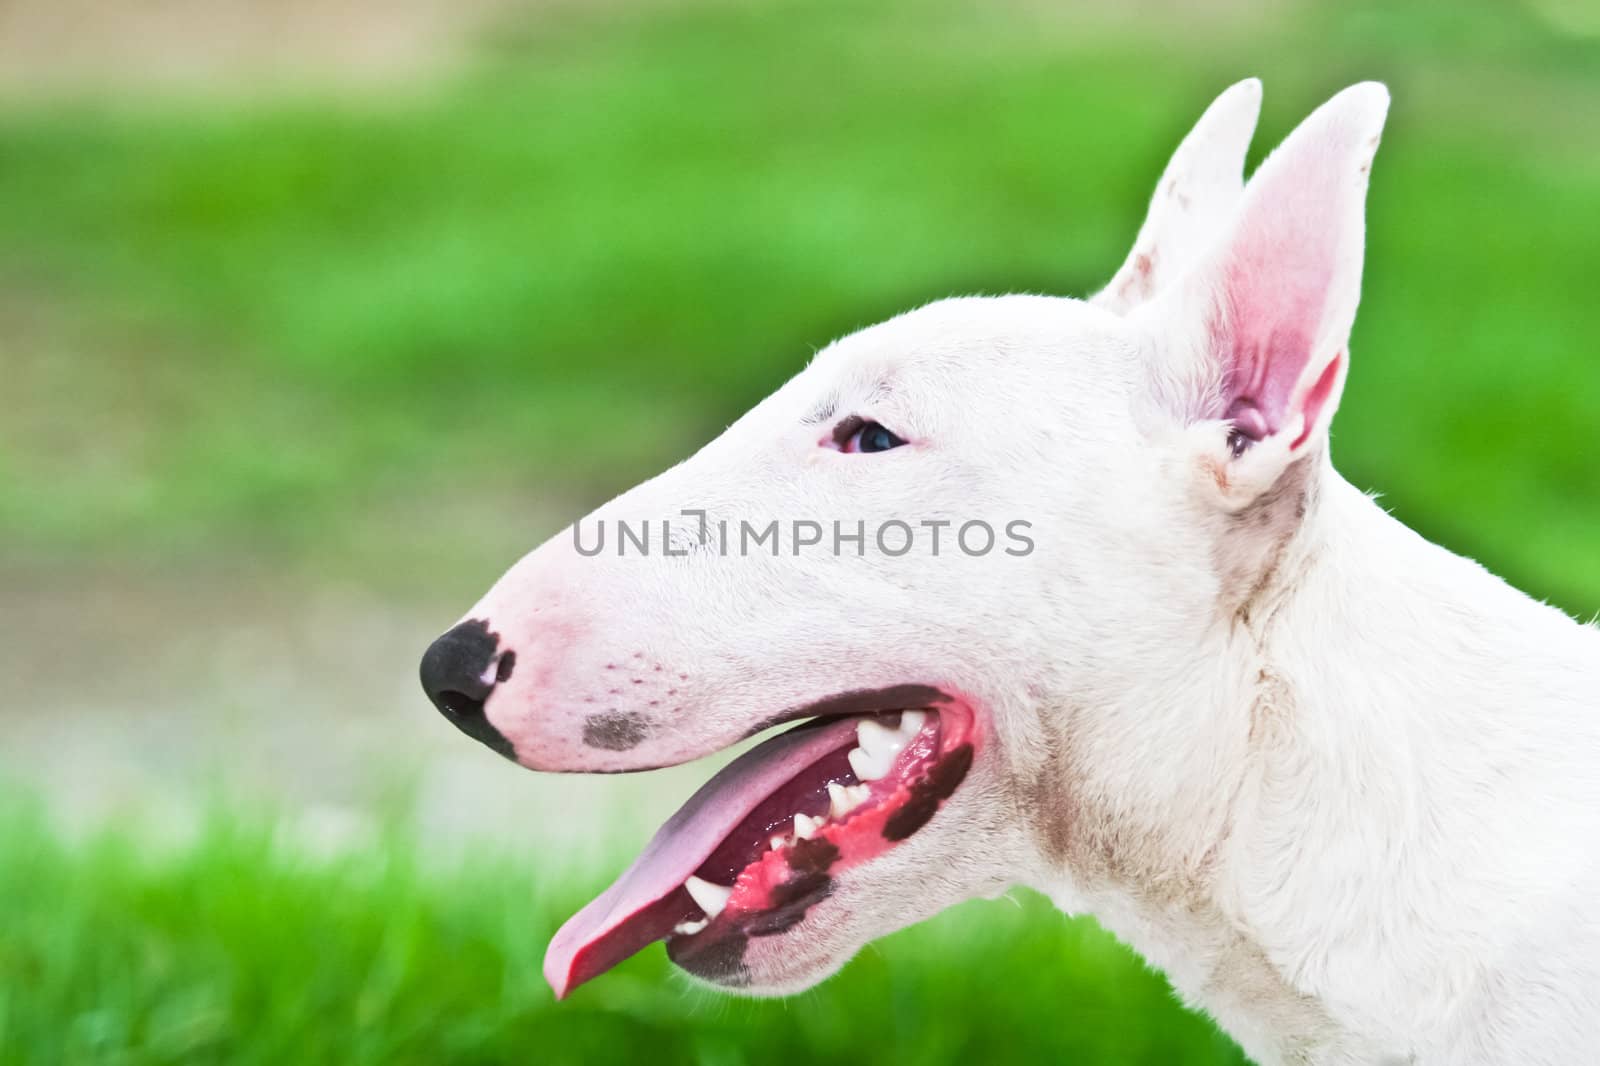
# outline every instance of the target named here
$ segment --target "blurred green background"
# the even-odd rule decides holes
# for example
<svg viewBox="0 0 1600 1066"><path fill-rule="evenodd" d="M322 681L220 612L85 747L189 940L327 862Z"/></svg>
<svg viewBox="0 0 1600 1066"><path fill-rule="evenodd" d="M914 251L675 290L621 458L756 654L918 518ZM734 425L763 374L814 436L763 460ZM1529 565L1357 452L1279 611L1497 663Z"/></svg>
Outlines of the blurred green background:
<svg viewBox="0 0 1600 1066"><path fill-rule="evenodd" d="M1267 85L1258 157L1325 96L1356 79L1386 80L1396 99L1371 186L1366 287L1334 442L1336 462L1409 524L1584 618L1600 607L1600 354L1600 9L1585 0L1303 3L857 3L444 0L10 0L0 22L0 680L0 1062L589 1062L650 1057L718 1063L883 1059L925 1062L1221 1063L1242 1061L1231 1044L1102 932L1031 899L968 906L872 947L839 978L790 1002L752 1005L692 989L653 950L556 1007L538 974L547 936L705 775L703 767L627 779L553 781L519 773L452 733L414 690L415 658L516 556L592 505L689 453L836 335L943 294L1019 290L1086 295L1120 263L1166 155L1217 90L1252 73Z"/></svg>

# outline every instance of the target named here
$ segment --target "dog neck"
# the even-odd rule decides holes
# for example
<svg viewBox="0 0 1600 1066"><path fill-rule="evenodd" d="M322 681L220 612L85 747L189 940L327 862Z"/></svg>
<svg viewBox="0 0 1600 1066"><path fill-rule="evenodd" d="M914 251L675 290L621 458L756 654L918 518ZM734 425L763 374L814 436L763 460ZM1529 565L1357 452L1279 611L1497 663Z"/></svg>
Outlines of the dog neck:
<svg viewBox="0 0 1600 1066"><path fill-rule="evenodd" d="M1261 579L1225 607L1226 620L1183 667L1184 681L1136 690L1108 715L1075 715L1078 723L1048 776L1067 793L1045 834L1052 864L1042 886L1068 911L1088 910L1162 969L1189 1003L1205 1008L1260 1062L1409 1061L1449 1028L1448 1017L1492 999L1483 959L1524 947L1501 921L1505 900L1555 892L1592 877L1595 864L1570 845L1600 832L1591 780L1567 753L1599 742L1600 634L1512 589L1476 565L1422 540L1321 463L1313 469L1292 535L1264 559Z"/></svg>

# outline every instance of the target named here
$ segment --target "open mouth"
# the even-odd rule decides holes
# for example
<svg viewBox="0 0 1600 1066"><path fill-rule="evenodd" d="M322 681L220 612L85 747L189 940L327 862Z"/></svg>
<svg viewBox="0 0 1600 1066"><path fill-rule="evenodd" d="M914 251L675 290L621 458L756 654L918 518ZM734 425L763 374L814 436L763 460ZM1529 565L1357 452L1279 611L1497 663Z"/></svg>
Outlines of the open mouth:
<svg viewBox="0 0 1600 1066"><path fill-rule="evenodd" d="M742 956L749 938L779 935L802 921L809 909L829 896L840 871L872 860L912 836L929 821L966 776L974 755L975 719L969 706L931 687L906 686L877 693L859 693L817 704L809 713L826 708L833 716L815 717L756 746L713 776L666 822L628 870L556 933L545 956L544 975L559 998L658 940L666 940L669 958L693 974L730 986L742 983Z"/></svg>

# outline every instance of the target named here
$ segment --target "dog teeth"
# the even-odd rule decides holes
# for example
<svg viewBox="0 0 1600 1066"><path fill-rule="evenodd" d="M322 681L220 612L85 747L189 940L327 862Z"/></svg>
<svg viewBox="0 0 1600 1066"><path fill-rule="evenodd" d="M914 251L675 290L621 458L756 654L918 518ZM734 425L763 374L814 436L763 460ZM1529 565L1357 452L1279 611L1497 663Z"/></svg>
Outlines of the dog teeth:
<svg viewBox="0 0 1600 1066"><path fill-rule="evenodd" d="M769 838L769 850L779 850L800 840L812 840L831 821L841 821L871 798L871 790L867 783L886 777L897 758L920 732L927 718L926 711L902 711L898 725L891 730L878 719L864 718L856 723L858 746L847 752L847 760L860 783L850 786L831 781L827 786L828 810L826 815L812 816L798 811L792 817L792 833L774 833ZM687 890L709 918L715 918L724 907L732 890L692 876L684 883Z"/></svg>
<svg viewBox="0 0 1600 1066"><path fill-rule="evenodd" d="M892 754L885 757L874 757L865 748L857 747L849 752L847 757L852 770L857 778L864 782L878 780L887 775L892 763Z"/></svg>
<svg viewBox="0 0 1600 1066"><path fill-rule="evenodd" d="M717 917L725 907L732 892L732 886L719 886L691 874L683 884L694 901L704 912L708 921Z"/></svg>
<svg viewBox="0 0 1600 1066"><path fill-rule="evenodd" d="M869 753L896 752L904 746L898 729L888 729L877 719L863 719L857 723L856 729L859 747L866 749Z"/></svg>
<svg viewBox="0 0 1600 1066"><path fill-rule="evenodd" d="M865 785L846 786L834 782L828 784L829 806L829 817L836 820L843 818L866 801L870 794L870 789Z"/></svg>
<svg viewBox="0 0 1600 1066"><path fill-rule="evenodd" d="M698 920L681 922L674 926L674 933L682 935L692 935L703 930L710 922L710 918L703 918Z"/></svg>
<svg viewBox="0 0 1600 1066"><path fill-rule="evenodd" d="M863 719L856 724L858 746L846 755L853 770L860 781L874 781L886 776L899 753L906 748L920 730L925 718L924 712L910 711L902 713L899 727L889 729L876 719Z"/></svg>

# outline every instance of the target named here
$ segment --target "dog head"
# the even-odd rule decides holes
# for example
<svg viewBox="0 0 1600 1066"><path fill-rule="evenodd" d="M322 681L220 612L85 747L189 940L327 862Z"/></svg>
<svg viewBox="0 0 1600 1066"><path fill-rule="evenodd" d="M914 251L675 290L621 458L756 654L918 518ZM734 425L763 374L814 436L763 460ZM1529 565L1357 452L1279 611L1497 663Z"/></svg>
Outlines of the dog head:
<svg viewBox="0 0 1600 1066"><path fill-rule="evenodd" d="M1162 744L1152 724L1213 679L1201 637L1238 612L1296 514L1296 490L1318 466L1347 366L1346 344L1359 290L1366 178L1388 101L1380 85L1356 85L1317 110L1243 186L1240 173L1260 102L1253 80L1224 92L1182 144L1162 177L1133 251L1105 291L1087 301L1029 296L943 300L840 340L693 457L612 501L520 560L423 659L424 688L451 722L527 768L565 772L638 771L704 757L779 724L800 722L731 763L670 819L632 868L554 938L545 969L559 995L659 938L682 967L710 981L766 994L791 991L821 980L867 941L968 897L995 893L1055 861L1073 816L1069 776L1082 772L1100 806L1134 809L1139 788L1194 752Z"/></svg>

